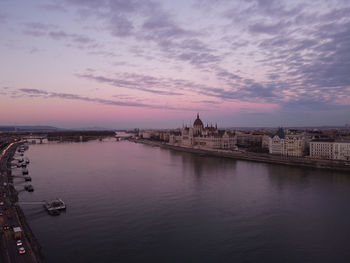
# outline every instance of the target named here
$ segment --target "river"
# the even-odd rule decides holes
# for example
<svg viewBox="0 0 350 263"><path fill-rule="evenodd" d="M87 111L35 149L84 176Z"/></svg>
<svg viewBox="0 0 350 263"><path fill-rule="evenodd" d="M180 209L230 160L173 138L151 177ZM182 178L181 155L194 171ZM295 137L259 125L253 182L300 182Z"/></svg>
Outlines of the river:
<svg viewBox="0 0 350 263"><path fill-rule="evenodd" d="M67 203L67 210L58 216L51 216L38 205L21 205L29 224L43 248L44 255L49 263L62 262L202 262L350 262L350 208L350 175L336 172L200 156L126 141L92 141L84 143L53 143L32 145L25 154L31 161L28 168L35 191L31 193L22 191L24 183L15 178L15 186L20 192L19 201L37 201L61 198Z"/></svg>

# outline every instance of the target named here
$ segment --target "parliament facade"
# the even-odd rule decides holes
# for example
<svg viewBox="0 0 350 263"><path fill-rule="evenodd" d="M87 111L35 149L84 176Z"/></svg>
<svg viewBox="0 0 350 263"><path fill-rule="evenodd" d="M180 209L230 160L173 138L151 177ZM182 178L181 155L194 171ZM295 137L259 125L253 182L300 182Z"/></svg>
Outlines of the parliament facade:
<svg viewBox="0 0 350 263"><path fill-rule="evenodd" d="M236 149L236 138L235 134L229 131L225 130L218 130L217 125L213 126L208 125L205 127L199 117L199 114L197 114L197 118L194 122L192 127L187 127L183 125L181 129L180 134L171 134L169 137L169 144L173 145L178 146L207 149Z"/></svg>

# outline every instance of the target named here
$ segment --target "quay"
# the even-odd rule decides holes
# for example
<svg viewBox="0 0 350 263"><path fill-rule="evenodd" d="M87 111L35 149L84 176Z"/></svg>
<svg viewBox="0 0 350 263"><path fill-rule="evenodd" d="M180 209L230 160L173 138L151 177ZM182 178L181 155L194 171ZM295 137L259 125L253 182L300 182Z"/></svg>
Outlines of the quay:
<svg viewBox="0 0 350 263"><path fill-rule="evenodd" d="M26 181L30 181L33 179L29 176L27 176L21 175L23 176L19 175L12 175L9 177L13 178L17 178L24 179Z"/></svg>
<svg viewBox="0 0 350 263"><path fill-rule="evenodd" d="M13 142L8 144L0 150L0 186L1 200L4 204L0 207L2 214L0 217L0 261L6 263L20 262L37 263L41 263L45 262L41 249L41 247L39 243L28 224L21 208L16 203L18 200L18 193L14 187L12 182L13 178L23 178L26 180L27 176L12 176L11 163L17 147L23 144L21 142ZM16 239L20 238L25 249L25 253L20 255L16 240Z"/></svg>
<svg viewBox="0 0 350 263"><path fill-rule="evenodd" d="M245 152L228 150L208 149L193 148L189 147L177 146L172 145L162 142L145 139L139 139L129 138L128 140L132 142L146 144L152 146L157 146L163 148L190 153L198 154L204 156L210 156L228 158L232 159L250 161L284 165L314 168L321 169L326 169L335 171L339 171L350 172L350 162L337 160L315 159L307 157L298 157L277 155L273 155L265 153L261 153Z"/></svg>

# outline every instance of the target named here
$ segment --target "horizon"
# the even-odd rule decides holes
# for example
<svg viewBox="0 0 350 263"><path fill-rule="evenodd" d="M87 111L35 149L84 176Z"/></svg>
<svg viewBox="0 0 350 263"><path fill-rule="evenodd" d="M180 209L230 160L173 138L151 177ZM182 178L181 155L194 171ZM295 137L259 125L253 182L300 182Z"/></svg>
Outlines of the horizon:
<svg viewBox="0 0 350 263"><path fill-rule="evenodd" d="M167 1L136 0L132 1L93 0L35 1L12 1L6 0L1 2L0 19L0 33L4 37L0 39L1 66L0 79L0 126L43 125L74 129L85 127L103 127L107 129L127 129L138 128L171 129L181 127L183 122L191 124L199 111L203 123L217 123L219 127L312 127L333 126L346 127L350 122L350 38L350 2L342 0L305 2L268 0L236 1L219 0Z"/></svg>
<svg viewBox="0 0 350 263"><path fill-rule="evenodd" d="M32 131L45 131L44 127L45 128L50 128L54 131L61 130L74 131L72 130L79 131L89 130L92 131L104 130L123 131L129 131L137 129L142 130L177 130L181 129L181 126L175 127L156 128L152 127L148 127L140 128L138 127L120 128L92 127L71 127L65 128L57 126L43 125L0 125L0 134L2 128L28 129L22 131L29 131L30 126L35 129ZM311 126L226 126L222 127L218 126L218 129L258 129L256 130L263 129L276 129L280 128L287 129L337 129L339 128L350 129L350 124L346 124L344 125L333 125ZM187 127L191 127L193 125L189 123L187 124L183 124ZM18 130L21 131L23 130Z"/></svg>

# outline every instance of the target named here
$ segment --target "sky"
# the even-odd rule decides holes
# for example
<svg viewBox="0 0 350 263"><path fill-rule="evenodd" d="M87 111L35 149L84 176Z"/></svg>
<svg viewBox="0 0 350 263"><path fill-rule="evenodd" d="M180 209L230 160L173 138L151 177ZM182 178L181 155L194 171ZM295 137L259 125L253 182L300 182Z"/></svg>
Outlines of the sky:
<svg viewBox="0 0 350 263"><path fill-rule="evenodd" d="M311 1L253 0L238 1L226 0L127 0L0 0L0 125L51 125L63 128L103 127L108 128L177 128L183 123L191 125L198 112L204 124L217 123L219 127L258 127L344 125L350 123L350 0Z"/></svg>

